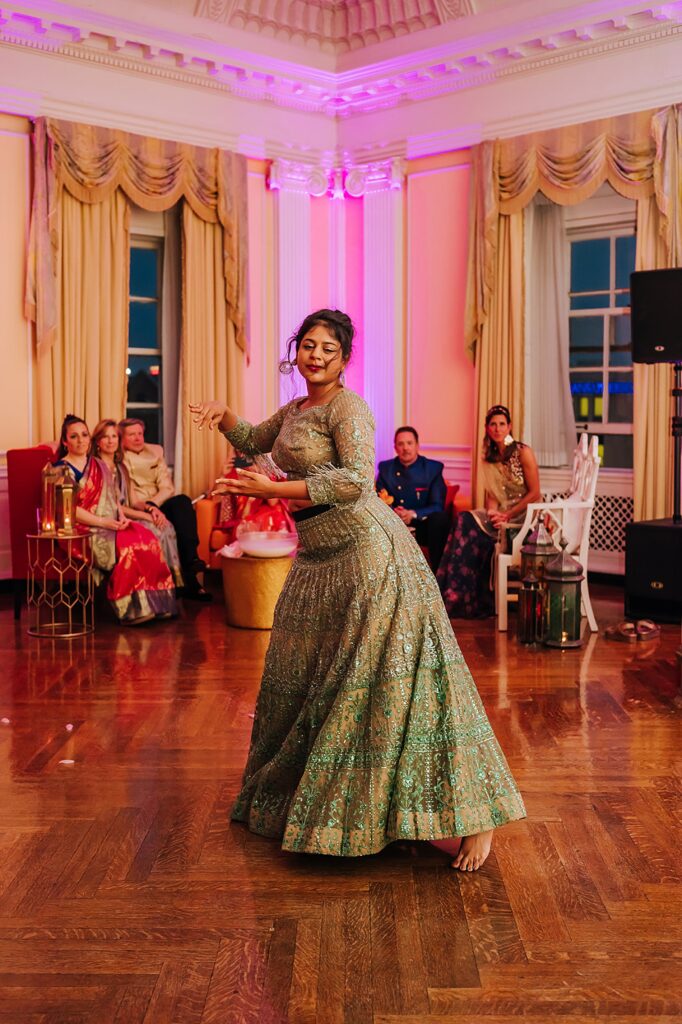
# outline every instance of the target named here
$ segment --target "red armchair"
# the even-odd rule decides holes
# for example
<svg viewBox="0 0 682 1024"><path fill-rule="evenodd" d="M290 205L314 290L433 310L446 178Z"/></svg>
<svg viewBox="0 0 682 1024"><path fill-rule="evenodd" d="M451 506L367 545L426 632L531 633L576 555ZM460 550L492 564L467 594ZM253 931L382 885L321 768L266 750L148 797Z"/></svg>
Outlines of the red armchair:
<svg viewBox="0 0 682 1024"><path fill-rule="evenodd" d="M27 533L35 532L37 526L36 510L41 505L41 471L46 462L53 457L53 449L48 445L41 445L30 448L7 450L7 468L11 555L12 561L12 578L14 582L14 616L16 620L20 617L22 597L24 593L28 567L27 544L26 537Z"/></svg>

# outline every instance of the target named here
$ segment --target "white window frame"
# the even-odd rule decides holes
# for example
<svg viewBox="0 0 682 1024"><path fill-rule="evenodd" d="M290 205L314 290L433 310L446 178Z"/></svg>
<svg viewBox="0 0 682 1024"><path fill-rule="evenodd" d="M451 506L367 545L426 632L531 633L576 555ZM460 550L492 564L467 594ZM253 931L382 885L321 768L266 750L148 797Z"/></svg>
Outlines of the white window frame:
<svg viewBox="0 0 682 1024"><path fill-rule="evenodd" d="M164 232L163 227L163 214L157 216L133 207L131 223L130 248L157 250L159 257L157 263L157 298L136 296L129 291L129 306L133 303L145 304L156 303L157 309L157 346L153 348L128 345L127 356L158 356L160 368L159 383L159 401L155 403L128 402L126 393L126 416L134 416L139 412L150 410L157 410L159 419L162 445L165 440L163 436L163 388L164 356L162 344L162 297Z"/></svg>
<svg viewBox="0 0 682 1024"><path fill-rule="evenodd" d="M615 289L615 246L617 238L635 235L636 220L635 203L617 195L608 185L604 185L595 195L581 204L566 209L566 233L568 243L606 238L610 239L610 269L609 294L614 297L625 289ZM601 371L603 384L602 403L602 421L587 421L576 419L577 431L586 430L591 434L604 435L633 435L633 423L610 423L608 419L608 378L609 372L634 374L634 367L610 367L609 362L609 344L616 317L630 314L630 307L607 306L589 309L569 310L569 319L591 316L600 316L604 318L602 345L602 365L593 367L571 367L569 373ZM632 468L610 469L606 467L602 472L614 472L632 475ZM590 294L608 294L604 291Z"/></svg>

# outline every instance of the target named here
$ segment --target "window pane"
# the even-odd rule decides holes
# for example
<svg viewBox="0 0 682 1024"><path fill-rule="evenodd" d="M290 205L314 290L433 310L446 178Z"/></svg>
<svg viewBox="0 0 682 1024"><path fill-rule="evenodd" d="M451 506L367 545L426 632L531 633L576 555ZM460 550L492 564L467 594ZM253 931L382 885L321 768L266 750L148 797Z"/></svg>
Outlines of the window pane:
<svg viewBox="0 0 682 1024"><path fill-rule="evenodd" d="M632 351L630 329L630 315L611 317L611 330L609 362L611 366L632 366Z"/></svg>
<svg viewBox="0 0 682 1024"><path fill-rule="evenodd" d="M129 406L126 410L126 416L141 419L145 424L145 441L154 444L163 444L161 424L161 409L139 409L134 406Z"/></svg>
<svg viewBox="0 0 682 1024"><path fill-rule="evenodd" d="M571 247L571 293L604 290L610 290L610 240L606 238L572 242Z"/></svg>
<svg viewBox="0 0 682 1024"><path fill-rule="evenodd" d="M131 247L130 274L130 296L155 298L158 294L158 271L159 253L158 249L137 248Z"/></svg>
<svg viewBox="0 0 682 1024"><path fill-rule="evenodd" d="M158 331L157 302L139 303L132 301L129 308L130 312L129 323L129 347L155 348L159 347Z"/></svg>
<svg viewBox="0 0 682 1024"><path fill-rule="evenodd" d="M615 252L616 264L615 285L618 290L624 288L629 289L630 283L630 274L635 270L635 236L619 237L615 239Z"/></svg>
<svg viewBox="0 0 682 1024"><path fill-rule="evenodd" d="M569 322L570 367L600 366L603 364L603 317L572 317Z"/></svg>
<svg viewBox="0 0 682 1024"><path fill-rule="evenodd" d="M128 362L128 403L140 402L147 403L159 403L161 399L161 369L159 356L148 356L130 355Z"/></svg>
<svg viewBox="0 0 682 1024"><path fill-rule="evenodd" d="M570 309L591 309L608 308L610 304L610 293L605 294L589 295L584 294L571 296L570 301Z"/></svg>
<svg viewBox="0 0 682 1024"><path fill-rule="evenodd" d="M616 434L612 435L600 435L599 453L602 459L602 468L622 468L631 469L633 465L633 435Z"/></svg>
<svg viewBox="0 0 682 1024"><path fill-rule="evenodd" d="M629 289L628 291L620 293L615 296L615 306L619 308L625 308L630 306L630 294Z"/></svg>
<svg viewBox="0 0 682 1024"><path fill-rule="evenodd" d="M601 371L582 373L574 372L570 373L571 387L575 418L577 422L601 422L603 413L603 380Z"/></svg>
<svg viewBox="0 0 682 1024"><path fill-rule="evenodd" d="M632 423L633 417L633 377L631 373L613 372L609 374L609 421L615 423Z"/></svg>

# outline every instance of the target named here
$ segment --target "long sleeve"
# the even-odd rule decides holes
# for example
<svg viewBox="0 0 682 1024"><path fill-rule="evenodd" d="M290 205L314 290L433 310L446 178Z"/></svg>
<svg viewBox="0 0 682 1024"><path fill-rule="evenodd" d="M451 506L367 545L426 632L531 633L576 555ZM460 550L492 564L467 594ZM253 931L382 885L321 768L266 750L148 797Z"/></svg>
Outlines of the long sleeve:
<svg viewBox="0 0 682 1024"><path fill-rule="evenodd" d="M375 484L375 488L378 492L385 489L387 493L391 494L392 492L391 486L384 476L383 477L381 466L385 464L380 463L380 465Z"/></svg>
<svg viewBox="0 0 682 1024"><path fill-rule="evenodd" d="M417 519L420 521L426 518L433 513L444 511L447 492L447 488L441 471L434 477L429 488L428 499L428 503L424 506L418 509Z"/></svg>
<svg viewBox="0 0 682 1024"><path fill-rule="evenodd" d="M156 471L155 483L157 492L153 500L158 506L162 505L165 501L174 496L175 490L171 474L164 457L162 455L158 460Z"/></svg>
<svg viewBox="0 0 682 1024"><path fill-rule="evenodd" d="M280 408L275 414L268 419L254 426L239 416L236 426L228 431L221 430L224 436L229 440L236 450L249 456L253 456L270 452L280 431L286 413L291 403Z"/></svg>
<svg viewBox="0 0 682 1024"><path fill-rule="evenodd" d="M337 455L338 465L315 466L308 473L306 481L311 501L315 504L346 505L356 505L374 492L374 420L369 408L362 398L351 391L341 393L330 406L328 424Z"/></svg>

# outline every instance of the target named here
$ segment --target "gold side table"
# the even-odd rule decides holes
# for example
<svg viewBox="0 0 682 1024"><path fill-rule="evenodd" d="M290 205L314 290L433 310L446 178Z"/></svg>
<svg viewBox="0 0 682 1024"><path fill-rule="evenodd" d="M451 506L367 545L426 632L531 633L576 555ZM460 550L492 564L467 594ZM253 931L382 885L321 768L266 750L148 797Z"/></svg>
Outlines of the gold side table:
<svg viewBox="0 0 682 1024"><path fill-rule="evenodd" d="M28 550L27 602L29 617L28 633L33 636L69 639L94 632L94 583L91 570L92 560L91 538L89 534L58 535L54 534L27 534ZM76 554L76 544L80 545L80 553Z"/></svg>

